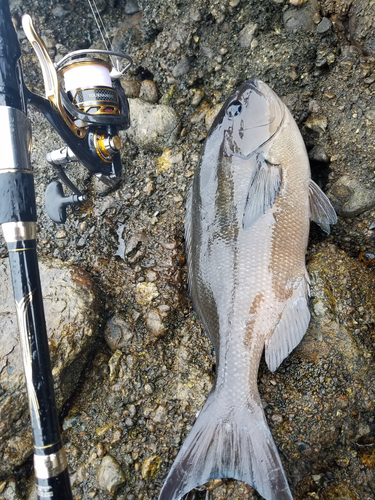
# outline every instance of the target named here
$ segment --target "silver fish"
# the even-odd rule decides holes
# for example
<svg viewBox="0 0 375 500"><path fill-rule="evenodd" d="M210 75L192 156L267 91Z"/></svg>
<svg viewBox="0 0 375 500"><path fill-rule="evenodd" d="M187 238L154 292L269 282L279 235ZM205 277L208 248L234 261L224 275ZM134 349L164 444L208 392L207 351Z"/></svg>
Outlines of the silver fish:
<svg viewBox="0 0 375 500"><path fill-rule="evenodd" d="M194 307L216 351L216 382L194 426L176 458L160 494L159 500L177 500L194 488L214 478L228 477L246 482L253 487L267 500L291 500L292 496L280 458L265 418L257 386L258 367L264 348L266 363L273 372L302 339L310 320L308 305L309 279L305 264L305 255L308 239L310 217L329 233L329 225L337 223L336 213L327 197L311 179L308 157L301 134L287 107L267 85L258 80L249 80L229 97L212 125L201 155L187 203L186 222L186 239L189 286Z"/></svg>

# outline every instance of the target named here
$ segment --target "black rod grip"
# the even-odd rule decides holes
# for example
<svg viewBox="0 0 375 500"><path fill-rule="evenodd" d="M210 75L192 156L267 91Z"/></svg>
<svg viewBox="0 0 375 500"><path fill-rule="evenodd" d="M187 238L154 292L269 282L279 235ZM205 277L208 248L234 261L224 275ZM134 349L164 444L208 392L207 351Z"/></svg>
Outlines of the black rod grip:
<svg viewBox="0 0 375 500"><path fill-rule="evenodd" d="M22 221L36 221L37 216L33 173L29 153L31 145L31 126L26 114L14 107L0 106L0 122L2 125L2 139L0 170L0 224Z"/></svg>
<svg viewBox="0 0 375 500"><path fill-rule="evenodd" d="M7 242L15 302L16 306L28 399L32 424L34 447L34 462L38 499L72 500L72 496L67 464L61 440L57 409L55 399L49 350L36 248L36 239Z"/></svg>
<svg viewBox="0 0 375 500"><path fill-rule="evenodd" d="M20 92L20 81L18 73L18 61L21 55L20 48L15 30L12 21L9 7L8 0L0 0L0 106L7 106L14 107L21 110L22 108Z"/></svg>
<svg viewBox="0 0 375 500"><path fill-rule="evenodd" d="M9 258L22 347L26 381L33 427L34 445L36 449L45 449L53 446L60 442L60 436L57 410L55 401L47 335L38 266L35 240L27 240L8 244Z"/></svg>
<svg viewBox="0 0 375 500"><path fill-rule="evenodd" d="M28 221L36 221L37 214L36 209L34 185L34 180L32 172L6 172L2 173L0 169L0 225L7 222Z"/></svg>

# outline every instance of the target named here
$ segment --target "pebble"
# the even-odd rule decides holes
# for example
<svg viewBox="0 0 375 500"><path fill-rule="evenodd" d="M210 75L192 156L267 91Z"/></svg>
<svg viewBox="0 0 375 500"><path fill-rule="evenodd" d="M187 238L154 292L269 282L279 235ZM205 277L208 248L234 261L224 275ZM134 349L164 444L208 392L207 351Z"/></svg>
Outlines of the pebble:
<svg viewBox="0 0 375 500"><path fill-rule="evenodd" d="M193 9L190 13L190 17L192 21L198 22L202 20L202 18L200 10L193 8Z"/></svg>
<svg viewBox="0 0 375 500"><path fill-rule="evenodd" d="M150 304L153 300L159 296L157 286L153 283L142 282L137 284L135 294L136 292L136 302L142 305Z"/></svg>
<svg viewBox="0 0 375 500"><path fill-rule="evenodd" d="M322 34L325 33L330 30L332 26L332 22L327 17L323 17L316 29L318 33Z"/></svg>
<svg viewBox="0 0 375 500"><path fill-rule="evenodd" d="M321 53L318 53L317 56L315 63L315 65L318 69L319 68L323 67L327 65L327 59L325 55Z"/></svg>
<svg viewBox="0 0 375 500"><path fill-rule="evenodd" d="M202 45L201 44L200 49L201 51L203 56L209 58L209 59L213 59L214 55L214 52L212 48L208 46Z"/></svg>
<svg viewBox="0 0 375 500"><path fill-rule="evenodd" d="M311 448L307 443L303 442L299 442L297 445L297 447L298 451L302 454L308 454L311 452Z"/></svg>
<svg viewBox="0 0 375 500"><path fill-rule="evenodd" d="M147 280L147 281L152 282L156 281L158 276L156 272L152 270L147 270L146 276Z"/></svg>
<svg viewBox="0 0 375 500"><path fill-rule="evenodd" d="M332 203L338 214L347 217L353 217L375 206L375 194L374 190L368 189L357 179L344 175L335 182L330 189L328 195Z"/></svg>
<svg viewBox="0 0 375 500"><path fill-rule="evenodd" d="M309 157L313 160L324 163L329 163L329 158L326 151L323 146L317 145L311 149L309 153Z"/></svg>
<svg viewBox="0 0 375 500"><path fill-rule="evenodd" d="M115 494L118 489L125 484L126 480L125 476L118 463L111 455L106 455L103 459L98 469L97 474L99 486L102 490L106 491L111 494Z"/></svg>
<svg viewBox="0 0 375 500"><path fill-rule="evenodd" d="M181 164L183 161L183 153L181 152L178 153L170 157L170 160L172 165Z"/></svg>
<svg viewBox="0 0 375 500"><path fill-rule="evenodd" d="M125 255L128 256L135 253L142 245L144 242L145 238L143 234L141 233L136 233L131 236L126 242Z"/></svg>
<svg viewBox="0 0 375 500"><path fill-rule="evenodd" d="M242 30L239 35L239 42L241 47L244 48L250 48L252 42L258 31L258 25L256 24L248 23Z"/></svg>
<svg viewBox="0 0 375 500"><path fill-rule="evenodd" d="M134 98L138 98L140 93L141 83L140 81L136 80L127 80L121 77L120 82L127 97Z"/></svg>
<svg viewBox="0 0 375 500"><path fill-rule="evenodd" d="M189 72L190 68L190 64L189 60L185 55L175 66L172 71L173 78L177 78Z"/></svg>
<svg viewBox="0 0 375 500"><path fill-rule="evenodd" d="M304 32L312 31L315 27L314 18L314 7L312 4L315 2L309 2L297 10L293 9L289 9L284 12L283 17L284 24L287 29L292 30L300 30Z"/></svg>
<svg viewBox="0 0 375 500"><path fill-rule="evenodd" d="M204 97L204 91L199 89L195 91L190 104L191 104L192 107L197 107L201 102Z"/></svg>
<svg viewBox="0 0 375 500"><path fill-rule="evenodd" d="M124 8L125 12L127 15L131 15L136 13L140 11L137 0L127 0Z"/></svg>
<svg viewBox="0 0 375 500"><path fill-rule="evenodd" d="M76 245L77 247L77 249L79 249L83 248L86 244L86 239L85 237L81 237L78 241Z"/></svg>
<svg viewBox="0 0 375 500"><path fill-rule="evenodd" d="M117 351L127 347L131 342L134 335L134 330L132 324L127 321L119 315L115 315L108 320L105 327L104 333L104 337L108 345L113 352L117 352Z"/></svg>
<svg viewBox="0 0 375 500"><path fill-rule="evenodd" d="M311 116L306 120L305 125L308 128L316 132L320 133L325 131L328 125L328 121L326 117L324 116Z"/></svg>
<svg viewBox="0 0 375 500"><path fill-rule="evenodd" d="M146 327L153 335L157 337L163 335L165 332L165 327L163 323L162 319L158 310L154 309L149 311L148 311L145 317L145 321Z"/></svg>
<svg viewBox="0 0 375 500"><path fill-rule="evenodd" d="M318 113L320 110L321 109L319 104L317 100L312 100L309 102L309 106L308 108L310 113Z"/></svg>
<svg viewBox="0 0 375 500"><path fill-rule="evenodd" d="M59 5L52 9L52 12L53 16L58 17L56 18L61 18L67 15L69 13L64 8Z"/></svg>
<svg viewBox="0 0 375 500"><path fill-rule="evenodd" d="M150 80L146 80L142 81L140 89L139 98L146 102L152 103L156 103L158 100L158 94L156 86L154 82Z"/></svg>
<svg viewBox="0 0 375 500"><path fill-rule="evenodd" d="M171 309L170 306L166 305L167 304L163 304L159 306L158 307L158 311L159 311L162 318L166 318L168 316Z"/></svg>
<svg viewBox="0 0 375 500"><path fill-rule="evenodd" d="M160 467L161 463L161 457L157 455L146 458L142 465L141 474L142 474L142 478L146 480L150 480L155 477Z"/></svg>
<svg viewBox="0 0 375 500"><path fill-rule="evenodd" d="M192 124L196 124L202 121L205 117L205 116L210 109L210 105L208 103L204 102L190 117L190 121Z"/></svg>
<svg viewBox="0 0 375 500"><path fill-rule="evenodd" d="M167 408L161 405L160 405L155 412L153 419L152 419L154 423L161 423L165 422L167 414L168 413Z"/></svg>
<svg viewBox="0 0 375 500"><path fill-rule="evenodd" d="M136 415L136 409L135 405L129 405L128 412L129 410L129 414L132 418L133 417Z"/></svg>
<svg viewBox="0 0 375 500"><path fill-rule="evenodd" d="M111 440L111 444L115 444L119 442L121 440L123 433L122 429L118 428L120 429L116 429L112 436Z"/></svg>
<svg viewBox="0 0 375 500"><path fill-rule="evenodd" d="M56 234L56 238L58 239L62 239L67 237L67 232L63 229L61 230L59 230Z"/></svg>
<svg viewBox="0 0 375 500"><path fill-rule="evenodd" d="M375 109L369 109L371 110L367 110L365 114L365 117L369 119L370 120L375 122Z"/></svg>
<svg viewBox="0 0 375 500"><path fill-rule="evenodd" d="M169 170L172 164L171 159L171 153L169 149L165 149L160 157L158 157L156 161L157 167L157 171L159 174L165 172Z"/></svg>
<svg viewBox="0 0 375 500"><path fill-rule="evenodd" d="M223 13L219 14L216 18L216 24L220 25L223 24L223 23L225 19L225 15L226 14Z"/></svg>
<svg viewBox="0 0 375 500"><path fill-rule="evenodd" d="M152 386L152 385L147 383L146 385L145 383L144 389L147 394L153 394L154 390Z"/></svg>
<svg viewBox="0 0 375 500"><path fill-rule="evenodd" d="M110 359L108 363L108 364L110 371L110 381L114 381L117 377L119 372L121 359L123 357L123 353L119 350L116 350L115 352Z"/></svg>
<svg viewBox="0 0 375 500"><path fill-rule="evenodd" d="M48 36L43 36L41 37L47 49L52 49L56 46L57 42L52 38L46 37Z"/></svg>
<svg viewBox="0 0 375 500"><path fill-rule="evenodd" d="M145 102L139 99L129 99L129 103L131 120L131 126L126 132L120 131L119 133L122 138L127 137L133 142L141 148L160 152L173 146L179 136L181 126L179 118L172 107L165 105L157 105Z"/></svg>
<svg viewBox="0 0 375 500"><path fill-rule="evenodd" d="M97 427L95 431L97 435L97 436L102 437L106 434L110 427L109 423L104 425L100 427Z"/></svg>
<svg viewBox="0 0 375 500"><path fill-rule="evenodd" d="M101 458L103 457L105 452L104 447L102 443L98 443L97 446L97 455L100 459Z"/></svg>
<svg viewBox="0 0 375 500"><path fill-rule="evenodd" d="M153 181L149 181L146 185L145 187L144 185L143 192L145 192L149 197L152 194L155 189L155 185Z"/></svg>

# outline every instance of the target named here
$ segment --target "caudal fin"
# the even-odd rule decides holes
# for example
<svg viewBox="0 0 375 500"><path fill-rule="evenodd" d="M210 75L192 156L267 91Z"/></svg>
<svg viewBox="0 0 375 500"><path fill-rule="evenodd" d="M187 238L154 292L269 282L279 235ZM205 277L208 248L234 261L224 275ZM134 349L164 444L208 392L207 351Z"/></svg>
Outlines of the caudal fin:
<svg viewBox="0 0 375 500"><path fill-rule="evenodd" d="M216 478L231 478L245 482L254 488L267 500L293 500L281 462L280 458L265 418L263 411L255 402L245 403L237 407L225 405L214 391L208 398L194 426L183 445L169 473L159 496L159 500L179 500L187 493L196 487Z"/></svg>

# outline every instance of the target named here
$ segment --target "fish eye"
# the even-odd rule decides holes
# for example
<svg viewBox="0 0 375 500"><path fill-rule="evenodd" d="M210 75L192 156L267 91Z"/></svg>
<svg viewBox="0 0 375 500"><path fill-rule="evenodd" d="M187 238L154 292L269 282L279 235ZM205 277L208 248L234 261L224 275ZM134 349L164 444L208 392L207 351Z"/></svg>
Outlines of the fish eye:
<svg viewBox="0 0 375 500"><path fill-rule="evenodd" d="M232 119L237 116L241 114L242 109L242 105L240 101L236 100L229 105L229 106L226 111L228 118Z"/></svg>

